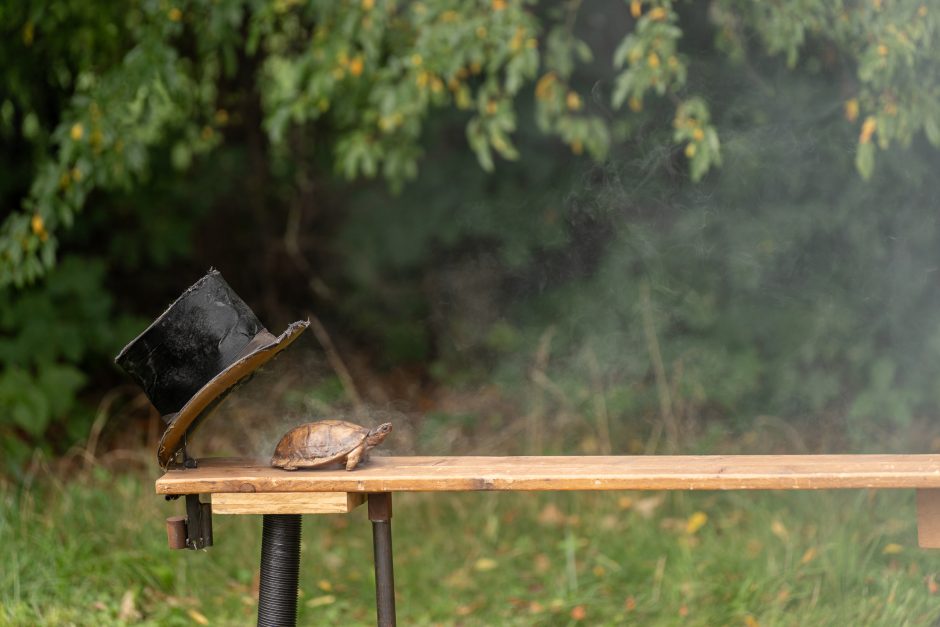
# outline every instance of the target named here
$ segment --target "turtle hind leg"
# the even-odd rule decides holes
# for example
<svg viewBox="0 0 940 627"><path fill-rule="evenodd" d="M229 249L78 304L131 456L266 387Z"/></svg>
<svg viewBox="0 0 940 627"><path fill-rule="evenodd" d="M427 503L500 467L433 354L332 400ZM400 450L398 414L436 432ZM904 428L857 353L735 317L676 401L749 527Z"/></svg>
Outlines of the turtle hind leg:
<svg viewBox="0 0 940 627"><path fill-rule="evenodd" d="M297 458L293 456L286 458L280 467L284 470L290 471L294 471L301 467Z"/></svg>
<svg viewBox="0 0 940 627"><path fill-rule="evenodd" d="M348 455L346 461L346 470L349 471L353 470L357 466L365 451L365 445L362 444L351 451Z"/></svg>

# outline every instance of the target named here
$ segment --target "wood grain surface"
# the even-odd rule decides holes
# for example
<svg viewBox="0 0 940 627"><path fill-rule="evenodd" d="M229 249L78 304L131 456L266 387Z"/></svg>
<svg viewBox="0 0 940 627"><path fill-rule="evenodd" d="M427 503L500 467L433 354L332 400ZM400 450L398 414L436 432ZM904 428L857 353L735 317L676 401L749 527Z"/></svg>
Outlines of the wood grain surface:
<svg viewBox="0 0 940 627"><path fill-rule="evenodd" d="M348 513L366 501L366 495L361 493L329 492L264 492L249 493L219 492L212 495L212 514L325 514Z"/></svg>
<svg viewBox="0 0 940 627"><path fill-rule="evenodd" d="M686 490L908 488L940 488L940 455L911 455L781 455L677 456L590 456L490 457L461 456L441 457L376 457L352 471L318 469L289 471L273 468L262 461L239 459L200 460L198 469L171 470L155 482L158 494L179 494L245 492L391 492L615 490Z"/></svg>
<svg viewBox="0 0 940 627"><path fill-rule="evenodd" d="M918 543L921 548L940 548L940 490L934 489L919 489L916 493L916 504L918 524Z"/></svg>

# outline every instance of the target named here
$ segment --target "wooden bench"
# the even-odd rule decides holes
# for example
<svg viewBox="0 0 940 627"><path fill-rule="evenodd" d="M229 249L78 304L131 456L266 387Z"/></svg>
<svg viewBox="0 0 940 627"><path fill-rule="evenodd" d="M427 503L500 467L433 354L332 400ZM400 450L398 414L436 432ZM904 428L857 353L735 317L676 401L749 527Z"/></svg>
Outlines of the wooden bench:
<svg viewBox="0 0 940 627"><path fill-rule="evenodd" d="M828 489L916 489L917 495L918 541L923 548L940 548L940 455L719 455L701 456L377 457L354 471L336 470L287 471L272 468L263 462L233 459L201 460L197 468L171 470L156 481L156 493L170 497L186 495L190 521L200 516L199 495L210 495L212 514L264 514L266 538L270 518L272 527L280 517L293 516L299 529L299 514L346 513L368 500L374 535L378 624L395 625L394 592L391 541L391 494L395 492L671 490L805 490ZM263 599L259 601L259 624L263 624ZM296 597L296 578L293 587L282 595ZM295 558L299 561L299 532Z"/></svg>

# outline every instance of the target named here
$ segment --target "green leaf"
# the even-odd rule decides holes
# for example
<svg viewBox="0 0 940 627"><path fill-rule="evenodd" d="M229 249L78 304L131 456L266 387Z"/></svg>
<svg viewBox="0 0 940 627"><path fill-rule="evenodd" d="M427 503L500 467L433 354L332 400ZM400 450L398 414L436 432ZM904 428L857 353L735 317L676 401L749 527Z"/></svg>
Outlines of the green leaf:
<svg viewBox="0 0 940 627"><path fill-rule="evenodd" d="M86 377L76 366L54 364L42 368L38 376L37 387L48 400L49 410L54 417L61 417L70 409L75 399L76 392L85 384Z"/></svg>
<svg viewBox="0 0 940 627"><path fill-rule="evenodd" d="M188 169L192 161L192 151L189 145L182 142L178 142L173 147L171 154L171 162L175 169L182 171Z"/></svg>
<svg viewBox="0 0 940 627"><path fill-rule="evenodd" d="M622 73L617 77L613 94L612 95L612 103L615 108L620 108L626 100L631 90L633 83L632 76L632 72L629 70Z"/></svg>
<svg viewBox="0 0 940 627"><path fill-rule="evenodd" d="M857 170L864 180L870 180L873 170L874 164L874 152L875 148L872 143L868 142L859 144L856 156L855 163Z"/></svg>
<svg viewBox="0 0 940 627"><path fill-rule="evenodd" d="M938 120L940 113L935 113L927 116L924 121L925 134L930 142L934 147L940 148L940 120Z"/></svg>
<svg viewBox="0 0 940 627"><path fill-rule="evenodd" d="M49 404L47 399L38 387L34 383L27 372L18 368L10 368L0 376L0 420L10 421L32 435L39 435L44 431L50 420Z"/></svg>

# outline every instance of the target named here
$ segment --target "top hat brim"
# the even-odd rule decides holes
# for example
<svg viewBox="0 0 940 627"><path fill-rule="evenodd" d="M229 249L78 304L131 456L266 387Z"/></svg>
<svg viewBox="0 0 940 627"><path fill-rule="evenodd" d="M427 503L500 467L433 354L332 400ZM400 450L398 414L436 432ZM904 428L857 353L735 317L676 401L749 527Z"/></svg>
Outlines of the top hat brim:
<svg viewBox="0 0 940 627"><path fill-rule="evenodd" d="M282 334L263 346L257 348L234 362L215 376L192 396L172 418L160 441L157 454L159 464L162 469L166 469L173 458L184 444L186 434L222 400L226 394L250 375L286 348L308 328L310 321L299 321L291 324Z"/></svg>

